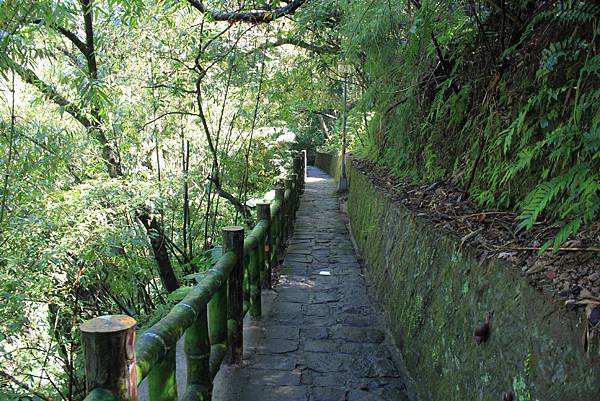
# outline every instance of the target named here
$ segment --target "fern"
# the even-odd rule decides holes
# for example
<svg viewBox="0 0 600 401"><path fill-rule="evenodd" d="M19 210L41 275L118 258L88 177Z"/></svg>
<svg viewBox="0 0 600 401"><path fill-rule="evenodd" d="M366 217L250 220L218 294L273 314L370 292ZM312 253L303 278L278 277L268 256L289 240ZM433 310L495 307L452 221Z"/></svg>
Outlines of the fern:
<svg viewBox="0 0 600 401"><path fill-rule="evenodd" d="M600 6L586 1L572 1L570 2L563 2L557 3L556 8L558 12L556 18L559 23L569 25L590 23L594 18L600 15Z"/></svg>
<svg viewBox="0 0 600 401"><path fill-rule="evenodd" d="M571 179L567 176L560 176L548 182L541 183L528 195L523 204L521 213L518 218L522 221L521 222L518 227L520 229L525 228L530 229L537 220L540 214L546 209L549 204L557 198L559 194L567 188Z"/></svg>
<svg viewBox="0 0 600 401"><path fill-rule="evenodd" d="M504 67L500 73L484 59L490 48L500 45L501 32L497 31L499 10L483 16L482 24L489 43L483 47L481 29L458 3L424 1L421 8L403 7L397 2L363 0L342 6L352 11L352 18L344 23L344 35L350 43L351 51L346 55L362 68L367 81L362 103L373 107L360 111L374 112L364 149L400 174L407 174L420 179L431 179L452 171L455 181L467 186L474 199L484 206L519 208L519 228L528 229L541 220L562 225L561 230L548 245L554 249L599 215L600 149L600 57L598 53L600 30L600 3L591 0L551 1L546 9L533 17L517 39L499 58ZM384 26L373 27L364 18L365 10L383 21ZM519 13L523 11L522 3L513 2ZM432 35L437 38L437 46L432 43ZM405 97L407 102L395 104Z"/></svg>
<svg viewBox="0 0 600 401"><path fill-rule="evenodd" d="M579 58L581 50L585 50L589 45L587 41L580 38L569 38L559 42L550 43L548 47L543 50L540 62L540 68L537 73L538 79L553 71L562 57L568 61L574 61Z"/></svg>
<svg viewBox="0 0 600 401"><path fill-rule="evenodd" d="M575 219L562 226L555 238L546 241L540 249L540 253L545 252L551 245L553 252L558 252L561 246L571 235L576 234L579 230L583 222L581 218L575 218Z"/></svg>

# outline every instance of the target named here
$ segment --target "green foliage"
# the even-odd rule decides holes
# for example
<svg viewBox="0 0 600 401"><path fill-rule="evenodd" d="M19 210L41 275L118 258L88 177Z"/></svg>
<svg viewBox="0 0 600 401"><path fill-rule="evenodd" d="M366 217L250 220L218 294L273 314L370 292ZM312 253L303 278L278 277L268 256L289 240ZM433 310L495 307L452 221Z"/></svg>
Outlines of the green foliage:
<svg viewBox="0 0 600 401"><path fill-rule="evenodd" d="M289 24L287 29L212 22L179 1L91 0L92 34L89 38L81 1L0 1L0 210L0 366L20 381L52 399L70 401L83 399L85 391L78 327L85 319L104 314L126 313L135 317L141 327L147 327L165 315L178 295L166 294L151 241L159 239L183 289L193 284L193 274L200 274L211 263L203 252L219 243L221 227L241 222L238 210L215 191L212 154L206 136L212 138L217 159L220 189L243 203L262 196L275 180L286 174L296 132L304 134L305 144L318 144L314 128L302 131L309 119L290 125L295 113L282 103L291 99L290 89L311 92L317 85L304 85L300 79L289 84L285 71L292 71L294 55L273 66L258 48L263 38L281 37L298 28ZM0 379L0 398L26 393L16 383ZM157 227L146 228L140 218L145 212ZM83 45L88 39L94 43L94 54L87 54ZM308 67L299 74L310 77ZM207 126L205 130L199 103ZM277 5L269 0L262 5Z"/></svg>

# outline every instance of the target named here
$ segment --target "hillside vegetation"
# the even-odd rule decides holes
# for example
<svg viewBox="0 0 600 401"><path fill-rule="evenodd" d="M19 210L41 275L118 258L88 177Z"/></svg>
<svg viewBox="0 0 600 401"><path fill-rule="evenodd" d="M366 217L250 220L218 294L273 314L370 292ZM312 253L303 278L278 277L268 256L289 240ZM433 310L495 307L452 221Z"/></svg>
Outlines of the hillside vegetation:
<svg viewBox="0 0 600 401"><path fill-rule="evenodd" d="M596 221L599 206L600 92L598 40L600 8L594 1L422 1L392 2L376 1L339 2L340 56L354 68L350 118L355 135L354 147L363 156L389 167L397 174L428 182L448 178L464 190L465 195L488 207L499 207L519 210L520 228L530 228L538 221L554 222L561 228L552 244L556 248L584 225Z"/></svg>

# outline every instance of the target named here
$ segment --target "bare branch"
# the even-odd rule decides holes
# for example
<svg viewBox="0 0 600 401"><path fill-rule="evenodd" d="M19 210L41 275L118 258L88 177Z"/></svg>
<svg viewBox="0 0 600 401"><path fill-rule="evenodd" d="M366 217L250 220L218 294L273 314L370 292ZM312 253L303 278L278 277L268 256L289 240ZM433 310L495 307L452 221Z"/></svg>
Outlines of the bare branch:
<svg viewBox="0 0 600 401"><path fill-rule="evenodd" d="M251 222L251 214L250 209L233 195L223 189L219 180L218 176L213 176L208 178L213 184L215 188L217 194L221 197L229 201L235 208L244 218L245 222Z"/></svg>
<svg viewBox="0 0 600 401"><path fill-rule="evenodd" d="M63 54L68 57L72 64L81 70L84 70L85 66L83 64L76 56L67 49L66 48L62 48L60 49Z"/></svg>
<svg viewBox="0 0 600 401"><path fill-rule="evenodd" d="M148 89L161 89L159 88L169 89L178 92L189 94L193 94L197 93L193 90L187 89L181 87L168 85L164 84L155 84L153 85L148 86L144 86L141 88Z"/></svg>
<svg viewBox="0 0 600 401"><path fill-rule="evenodd" d="M92 5L91 0L81 0L83 11L84 16L85 32L86 36L85 43L86 50L84 53L88 66L89 74L92 79L97 80L98 78L98 69L96 60L94 40L93 22Z"/></svg>
<svg viewBox="0 0 600 401"><path fill-rule="evenodd" d="M271 11L263 10L265 11L246 11L224 12L215 9L210 10L204 6L203 2L196 0L186 0L190 5L202 13L210 15L215 21L227 21L232 23L236 22L259 23L269 23L284 16L292 14L302 5L309 0L293 0L283 7L277 8Z"/></svg>
<svg viewBox="0 0 600 401"><path fill-rule="evenodd" d="M46 25L46 21L42 19L37 19L32 22L39 25L45 25L52 29L57 31L68 39L80 50L82 54L86 55L88 53L88 49L83 41L73 32L67 29L52 23Z"/></svg>
<svg viewBox="0 0 600 401"><path fill-rule="evenodd" d="M141 129L145 129L148 125L150 125L159 120L167 116L174 115L185 115L189 116L200 117L200 115L196 113L187 112L173 111L171 112L166 112L162 114L143 124Z"/></svg>

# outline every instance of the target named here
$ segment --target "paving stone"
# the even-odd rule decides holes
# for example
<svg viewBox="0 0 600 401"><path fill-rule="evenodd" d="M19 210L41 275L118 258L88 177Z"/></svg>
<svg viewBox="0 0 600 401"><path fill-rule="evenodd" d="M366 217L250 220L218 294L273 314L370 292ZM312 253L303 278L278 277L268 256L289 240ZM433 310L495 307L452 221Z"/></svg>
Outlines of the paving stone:
<svg viewBox="0 0 600 401"><path fill-rule="evenodd" d="M320 317L316 316L304 316L303 323L307 330L311 330L318 327L325 329L332 326L336 324L335 318L331 316ZM336 304L329 303L328 305L334 305ZM322 337L325 338L327 337Z"/></svg>
<svg viewBox="0 0 600 401"><path fill-rule="evenodd" d="M296 263L310 263L314 260L313 259L311 255L299 254L288 254L284 259L284 265L288 265Z"/></svg>
<svg viewBox="0 0 600 401"><path fill-rule="evenodd" d="M370 378L399 377L399 373L393 361L388 357L383 358L372 355L365 355L363 354L353 360L353 368L355 373L363 377Z"/></svg>
<svg viewBox="0 0 600 401"><path fill-rule="evenodd" d="M243 397L244 401L309 401L308 389L303 386L277 386L259 385L252 383L244 386Z"/></svg>
<svg viewBox="0 0 600 401"><path fill-rule="evenodd" d="M372 328L355 327L347 326L337 326L329 329L329 334L331 338L344 340L349 342L366 343L381 343L384 339L384 333L380 330Z"/></svg>
<svg viewBox="0 0 600 401"><path fill-rule="evenodd" d="M319 352L330 353L339 352L340 348L340 344L336 341L332 340L309 340L304 343L304 348L303 346L304 351L313 352Z"/></svg>
<svg viewBox="0 0 600 401"><path fill-rule="evenodd" d="M283 326L273 325L271 321L270 324L265 326L263 334L266 339L281 339L298 340L299 338L300 327L296 327L287 325Z"/></svg>
<svg viewBox="0 0 600 401"><path fill-rule="evenodd" d="M331 372L323 373L311 371L307 369L306 372L309 372L310 378L310 382L306 381L302 381L313 385L314 386L324 387L341 388L346 388L347 374L343 373L336 372L332 373Z"/></svg>
<svg viewBox="0 0 600 401"><path fill-rule="evenodd" d="M300 288L284 288L279 290L277 296L277 301L282 302L307 303L309 296L309 292L304 289Z"/></svg>
<svg viewBox="0 0 600 401"><path fill-rule="evenodd" d="M263 384L273 386L295 386L300 385L301 375L301 370L285 371L276 371L268 369L258 369L248 368L248 380L250 383Z"/></svg>
<svg viewBox="0 0 600 401"><path fill-rule="evenodd" d="M339 353L317 353L307 352L303 354L303 359L309 369L320 373L346 371L351 368L352 359L347 355Z"/></svg>
<svg viewBox="0 0 600 401"><path fill-rule="evenodd" d="M329 387L310 387L310 401L346 401L346 390Z"/></svg>
<svg viewBox="0 0 600 401"><path fill-rule="evenodd" d="M271 312L274 313L289 313L291 314L298 313L302 312L302 308L303 304L302 303L286 302L278 302L273 305Z"/></svg>
<svg viewBox="0 0 600 401"><path fill-rule="evenodd" d="M273 322L280 324L285 324L287 323L292 324L296 322L302 321L303 316L301 312L293 313L278 312L274 312L269 314L268 318Z"/></svg>
<svg viewBox="0 0 600 401"><path fill-rule="evenodd" d="M282 354L291 352L295 351L299 349L299 345L297 340L277 339L270 339L259 345L252 347L245 347L259 354Z"/></svg>
<svg viewBox="0 0 600 401"><path fill-rule="evenodd" d="M387 401L382 398L368 391L362 390L351 390L347 395L347 401Z"/></svg>
<svg viewBox="0 0 600 401"><path fill-rule="evenodd" d="M342 315L338 315L337 319L337 323L347 326L362 327L369 327L375 324L376 320L374 317L370 316L344 314L343 314Z"/></svg>
<svg viewBox="0 0 600 401"><path fill-rule="evenodd" d="M289 245L286 251L287 255L311 255L312 257L312 250L310 247L310 243L305 243L307 244L293 244Z"/></svg>
<svg viewBox="0 0 600 401"><path fill-rule="evenodd" d="M321 292L314 293L310 296L310 300L309 302L313 304L321 304L328 303L337 302L341 299L341 295L339 293L335 292L323 292L325 291Z"/></svg>
<svg viewBox="0 0 600 401"><path fill-rule="evenodd" d="M288 355L281 354L275 355L261 355L255 354L248 360L248 364L254 368L259 369L282 370L290 371L296 368L297 362L296 358L291 357Z"/></svg>
<svg viewBox="0 0 600 401"><path fill-rule="evenodd" d="M307 340L311 340L326 339L328 336L328 332L326 328L324 327L313 327L309 328L305 327L302 327L300 331L300 337Z"/></svg>
<svg viewBox="0 0 600 401"><path fill-rule="evenodd" d="M308 316L312 316L325 317L330 315L331 310L329 305L325 304L306 304L302 306L303 315Z"/></svg>
<svg viewBox="0 0 600 401"><path fill-rule="evenodd" d="M361 355L365 355L372 356L380 358L385 358L391 355L386 346L381 344L371 343L362 343L342 342L338 342L339 346L338 351L342 353Z"/></svg>

